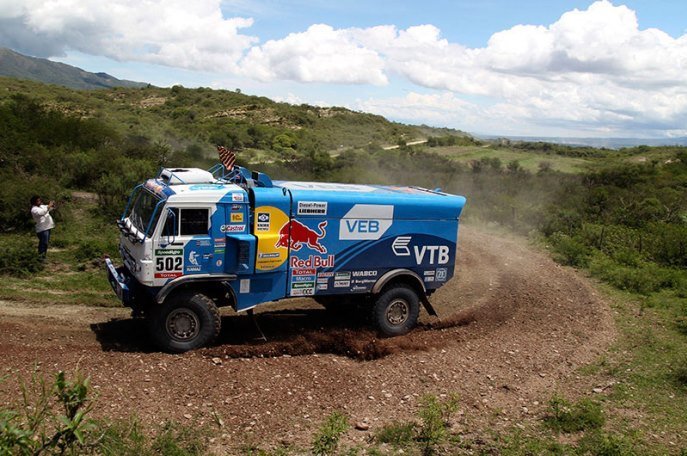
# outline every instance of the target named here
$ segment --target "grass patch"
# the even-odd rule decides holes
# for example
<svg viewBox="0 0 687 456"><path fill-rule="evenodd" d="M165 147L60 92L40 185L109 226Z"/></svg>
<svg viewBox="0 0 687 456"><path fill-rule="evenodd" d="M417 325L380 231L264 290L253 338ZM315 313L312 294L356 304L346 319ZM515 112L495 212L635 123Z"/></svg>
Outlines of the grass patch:
<svg viewBox="0 0 687 456"><path fill-rule="evenodd" d="M349 427L348 418L341 412L336 411L329 415L326 419L315 436L313 440L312 450L313 454L318 455L326 456L335 454L337 450L341 436L347 431Z"/></svg>
<svg viewBox="0 0 687 456"><path fill-rule="evenodd" d="M374 439L376 442L389 444L395 447L405 447L410 445L413 443L415 435L415 427L413 423L394 422L385 426L376 433Z"/></svg>
<svg viewBox="0 0 687 456"><path fill-rule="evenodd" d="M544 422L551 429L557 432L569 433L601 428L605 422L605 418L600 404L589 399L582 399L576 403L572 403L559 396L555 396L550 400L548 410Z"/></svg>

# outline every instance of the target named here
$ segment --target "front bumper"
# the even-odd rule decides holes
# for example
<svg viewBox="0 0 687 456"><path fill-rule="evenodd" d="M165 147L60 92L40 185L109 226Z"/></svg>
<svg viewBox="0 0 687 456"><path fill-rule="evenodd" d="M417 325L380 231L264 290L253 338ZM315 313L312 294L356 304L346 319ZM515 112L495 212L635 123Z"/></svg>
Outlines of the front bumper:
<svg viewBox="0 0 687 456"><path fill-rule="evenodd" d="M116 268L110 259L106 257L105 261L108 275L108 280L112 288L115 293L125 306L131 307L133 300L132 291L130 285L132 283L132 279L127 270L124 266Z"/></svg>

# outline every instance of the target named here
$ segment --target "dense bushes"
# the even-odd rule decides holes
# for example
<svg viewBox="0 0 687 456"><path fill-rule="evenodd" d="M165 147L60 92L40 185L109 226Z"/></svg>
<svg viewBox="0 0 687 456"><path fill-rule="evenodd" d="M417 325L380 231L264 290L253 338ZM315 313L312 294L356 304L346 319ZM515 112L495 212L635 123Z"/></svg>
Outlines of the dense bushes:
<svg viewBox="0 0 687 456"><path fill-rule="evenodd" d="M4 274L18 276L25 276L39 271L43 269L43 263L37 253L37 239L26 236L18 236L14 236L1 238L0 247L0 275Z"/></svg>

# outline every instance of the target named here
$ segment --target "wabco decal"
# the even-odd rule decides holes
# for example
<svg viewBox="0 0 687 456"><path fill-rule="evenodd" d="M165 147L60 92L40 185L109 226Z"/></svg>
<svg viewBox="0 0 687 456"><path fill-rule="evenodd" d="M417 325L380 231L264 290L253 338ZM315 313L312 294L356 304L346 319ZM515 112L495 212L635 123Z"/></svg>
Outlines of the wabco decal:
<svg viewBox="0 0 687 456"><path fill-rule="evenodd" d="M438 264L447 264L449 261L449 254L450 250L448 246L442 245L414 245L412 250L416 263L419 265L426 261L429 265ZM411 256L411 252L409 245L412 240L412 236L398 236L393 242L391 247L395 255L400 257Z"/></svg>
<svg viewBox="0 0 687 456"><path fill-rule="evenodd" d="M393 218L394 206L390 205L378 205L356 204L348 211L340 221L339 239L344 240L377 240L381 238L388 229L392 226Z"/></svg>
<svg viewBox="0 0 687 456"><path fill-rule="evenodd" d="M326 247L319 241L326 236L326 232L327 220L318 224L319 233L295 219L289 221L282 226L279 232L279 239L275 246L278 247L287 247L294 251L299 251L304 245L323 254L327 253Z"/></svg>

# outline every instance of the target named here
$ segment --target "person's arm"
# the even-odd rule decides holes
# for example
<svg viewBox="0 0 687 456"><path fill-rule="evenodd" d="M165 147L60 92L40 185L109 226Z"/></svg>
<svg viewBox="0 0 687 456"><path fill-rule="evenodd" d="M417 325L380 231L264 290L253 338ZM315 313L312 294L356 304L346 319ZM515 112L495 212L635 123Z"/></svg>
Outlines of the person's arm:
<svg viewBox="0 0 687 456"><path fill-rule="evenodd" d="M42 206L34 206L31 211L33 215L34 214L35 214L39 216L43 216L47 214L50 210L49 206L45 205L40 205Z"/></svg>

